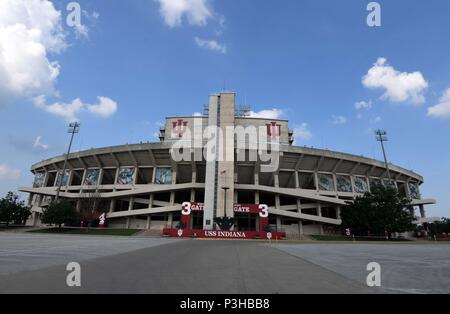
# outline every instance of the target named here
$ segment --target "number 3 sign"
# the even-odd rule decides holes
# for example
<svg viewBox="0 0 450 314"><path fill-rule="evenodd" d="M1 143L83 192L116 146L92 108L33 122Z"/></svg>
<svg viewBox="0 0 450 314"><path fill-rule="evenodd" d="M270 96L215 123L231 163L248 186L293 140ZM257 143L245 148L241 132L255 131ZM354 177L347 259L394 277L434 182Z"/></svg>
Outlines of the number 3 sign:
<svg viewBox="0 0 450 314"><path fill-rule="evenodd" d="M260 211L259 216L262 218L267 218L269 216L268 207L268 206L264 204L262 204L260 205L259 206Z"/></svg>
<svg viewBox="0 0 450 314"><path fill-rule="evenodd" d="M182 203L182 215L185 216L190 216L191 212L191 203L189 202L186 202Z"/></svg>

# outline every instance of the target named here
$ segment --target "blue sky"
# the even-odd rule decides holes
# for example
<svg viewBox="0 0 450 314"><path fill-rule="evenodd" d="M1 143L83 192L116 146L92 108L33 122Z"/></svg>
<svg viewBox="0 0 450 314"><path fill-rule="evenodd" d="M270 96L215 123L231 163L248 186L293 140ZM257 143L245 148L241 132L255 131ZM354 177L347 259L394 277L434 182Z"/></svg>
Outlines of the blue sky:
<svg viewBox="0 0 450 314"><path fill-rule="evenodd" d="M381 6L381 27L369 27L366 22L368 1L266 0L227 1L223 0L114 0L80 1L82 27L72 27L66 24L68 1L26 0L2 0L0 18L0 49L13 55L13 63L0 56L0 194L31 183L30 165L38 161L64 152L68 139L66 128L68 119L76 117L83 125L74 142L74 150L154 140L160 122L168 115L189 115L202 110L208 94L225 89L237 92L238 103L249 103L255 112L270 110L274 115L289 119L291 127L297 130L297 144L331 149L381 159L382 155L373 133L373 129L382 128L388 130L387 154L391 162L423 174L425 182L421 189L424 197L437 199L439 205L428 207L430 216L450 216L450 196L448 192L450 176L450 57L450 3L444 0L418 1L377 1ZM29 4L34 5L32 13L23 13ZM41 30L40 37L34 34L33 29ZM365 108L355 109L358 102Z"/></svg>

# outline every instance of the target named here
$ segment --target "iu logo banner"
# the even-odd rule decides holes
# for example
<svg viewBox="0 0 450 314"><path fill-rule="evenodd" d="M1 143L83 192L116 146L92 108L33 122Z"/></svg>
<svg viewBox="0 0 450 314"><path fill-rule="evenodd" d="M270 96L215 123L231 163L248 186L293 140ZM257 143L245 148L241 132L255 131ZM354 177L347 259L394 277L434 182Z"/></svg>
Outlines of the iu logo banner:
<svg viewBox="0 0 450 314"><path fill-rule="evenodd" d="M187 129L188 121L185 121L181 119L178 120L173 122L172 123L172 138L175 139L175 138L178 139L182 138Z"/></svg>
<svg viewBox="0 0 450 314"><path fill-rule="evenodd" d="M102 213L99 217L99 226L100 228L104 228L105 227L106 217L106 213Z"/></svg>
<svg viewBox="0 0 450 314"><path fill-rule="evenodd" d="M267 135L273 140L277 140L280 138L281 132L281 125L276 123L277 122L272 122L269 124L267 124Z"/></svg>

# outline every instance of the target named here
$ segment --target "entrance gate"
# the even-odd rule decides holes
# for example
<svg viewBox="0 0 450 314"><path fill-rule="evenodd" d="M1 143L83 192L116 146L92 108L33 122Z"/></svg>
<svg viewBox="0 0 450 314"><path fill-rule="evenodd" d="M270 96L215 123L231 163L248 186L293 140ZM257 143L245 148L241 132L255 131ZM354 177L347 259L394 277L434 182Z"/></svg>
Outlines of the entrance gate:
<svg viewBox="0 0 450 314"><path fill-rule="evenodd" d="M278 239L285 238L286 234L283 232L278 232L271 230L269 223L269 217L268 206L264 204L236 204L232 207L235 214L243 214L254 215L258 222L256 230L235 231L230 228L235 222L234 218L223 217L216 219L219 221L227 221L232 223L224 224L229 227L222 227L224 230L207 230L191 228L192 225L198 225L196 224L192 224L192 220L195 216L198 219L199 214L203 213L204 209L204 203L188 202L182 203L181 216L181 220L177 228L167 228L162 231L165 236L184 238L190 237L209 238L224 238L247 239Z"/></svg>

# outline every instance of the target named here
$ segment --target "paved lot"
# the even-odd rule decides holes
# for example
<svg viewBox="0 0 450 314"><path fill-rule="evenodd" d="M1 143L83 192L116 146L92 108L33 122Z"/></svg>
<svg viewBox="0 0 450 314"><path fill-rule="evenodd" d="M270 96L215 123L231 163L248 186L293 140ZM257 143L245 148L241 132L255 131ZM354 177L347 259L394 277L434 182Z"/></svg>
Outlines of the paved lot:
<svg viewBox="0 0 450 314"><path fill-rule="evenodd" d="M115 255L163 244L175 241L170 239L156 238L109 237L89 236L63 235L28 234L23 233L0 233L0 275L24 271L28 271L40 269L51 266L66 264L71 261L75 261L80 262L105 256Z"/></svg>
<svg viewBox="0 0 450 314"><path fill-rule="evenodd" d="M450 270L448 260L450 245L419 245L311 244L270 244L253 241L226 241L180 240L152 238L133 238L12 234L0 234L0 293L19 292L44 293L275 293L342 293L419 292L426 291L439 292L448 291ZM365 285L366 267L368 261L378 261L382 266L382 283L387 289L370 288ZM81 263L82 288L70 288L66 286L66 264L73 261ZM415 284L422 279L427 285L416 292ZM438 263L446 263L440 267Z"/></svg>
<svg viewBox="0 0 450 314"><path fill-rule="evenodd" d="M278 249L313 263L358 282L365 282L367 274L366 267L369 262L378 262L381 267L381 284L384 292L415 293L450 293L450 244L395 244L307 244L301 245L283 244L274 246Z"/></svg>

